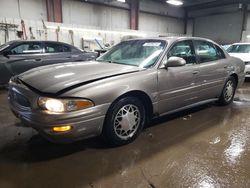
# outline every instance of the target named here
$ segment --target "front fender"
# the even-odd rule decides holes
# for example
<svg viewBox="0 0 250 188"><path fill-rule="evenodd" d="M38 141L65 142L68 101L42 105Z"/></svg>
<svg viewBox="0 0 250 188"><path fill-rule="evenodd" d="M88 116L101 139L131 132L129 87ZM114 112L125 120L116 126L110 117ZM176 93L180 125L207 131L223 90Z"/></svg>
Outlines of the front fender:
<svg viewBox="0 0 250 188"><path fill-rule="evenodd" d="M99 105L108 103L112 103L114 101L119 97L124 94L133 91L142 91L148 95L153 103L157 100L157 70L145 70L143 71L137 72L129 74L113 77L101 80L76 88L65 93L60 96L67 97L79 97L91 99L96 104L94 105Z"/></svg>

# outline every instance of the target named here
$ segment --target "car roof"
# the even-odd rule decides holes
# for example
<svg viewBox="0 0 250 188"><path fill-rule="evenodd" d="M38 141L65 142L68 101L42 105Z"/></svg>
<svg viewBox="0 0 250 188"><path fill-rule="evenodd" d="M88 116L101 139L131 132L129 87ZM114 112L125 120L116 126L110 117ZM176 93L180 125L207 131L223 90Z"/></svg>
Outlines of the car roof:
<svg viewBox="0 0 250 188"><path fill-rule="evenodd" d="M180 37L178 36L174 36L172 37L146 37L140 38L128 39L128 41L133 40L164 40L168 42L173 42L179 40L186 40L184 39L191 40L203 40L207 41L212 42L214 43L215 42L211 40L206 38L198 37L190 37L184 36Z"/></svg>
<svg viewBox="0 0 250 188"><path fill-rule="evenodd" d="M46 40L47 41L43 40L13 40L8 42L12 44L14 43L18 43L33 42L50 42L63 44L73 46L67 43L58 41Z"/></svg>
<svg viewBox="0 0 250 188"><path fill-rule="evenodd" d="M243 42L241 43L235 43L231 45L250 45L250 43L248 42Z"/></svg>

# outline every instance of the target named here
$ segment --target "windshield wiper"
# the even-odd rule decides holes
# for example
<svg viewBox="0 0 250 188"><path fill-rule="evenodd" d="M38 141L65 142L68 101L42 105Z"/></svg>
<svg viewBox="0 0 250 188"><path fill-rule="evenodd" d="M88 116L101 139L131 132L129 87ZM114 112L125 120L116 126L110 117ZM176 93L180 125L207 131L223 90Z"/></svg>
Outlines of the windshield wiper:
<svg viewBox="0 0 250 188"><path fill-rule="evenodd" d="M107 60L100 60L103 62L112 63L117 64L121 64L123 63L115 62L117 61Z"/></svg>
<svg viewBox="0 0 250 188"><path fill-rule="evenodd" d="M99 60L99 62L103 62L110 63L123 65L134 66L138 67L139 66L131 64L123 63L119 62L110 60Z"/></svg>

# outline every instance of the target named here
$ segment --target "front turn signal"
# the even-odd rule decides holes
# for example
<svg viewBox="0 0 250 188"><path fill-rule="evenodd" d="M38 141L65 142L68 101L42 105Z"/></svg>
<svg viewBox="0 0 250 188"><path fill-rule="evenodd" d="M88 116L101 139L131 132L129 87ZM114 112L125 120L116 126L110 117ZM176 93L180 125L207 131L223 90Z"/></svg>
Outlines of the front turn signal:
<svg viewBox="0 0 250 188"><path fill-rule="evenodd" d="M72 128L72 126L68 125L64 126L60 126L54 127L52 129L53 132L66 132L71 130Z"/></svg>

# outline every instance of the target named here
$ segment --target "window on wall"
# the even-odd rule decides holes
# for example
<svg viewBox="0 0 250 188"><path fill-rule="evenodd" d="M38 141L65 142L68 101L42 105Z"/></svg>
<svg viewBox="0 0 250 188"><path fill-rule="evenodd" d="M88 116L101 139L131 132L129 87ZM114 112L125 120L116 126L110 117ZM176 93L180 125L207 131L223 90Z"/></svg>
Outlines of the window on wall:
<svg viewBox="0 0 250 188"><path fill-rule="evenodd" d="M168 53L168 58L171 57L180 57L184 59L185 59L187 64L192 64L196 63L196 58L194 49L192 41L188 40L189 41L182 41L177 43L172 47Z"/></svg>
<svg viewBox="0 0 250 188"><path fill-rule="evenodd" d="M195 43L197 55L198 55L201 64L202 63L203 63L217 60L225 58L224 52L217 46L212 43L205 41L196 41Z"/></svg>

